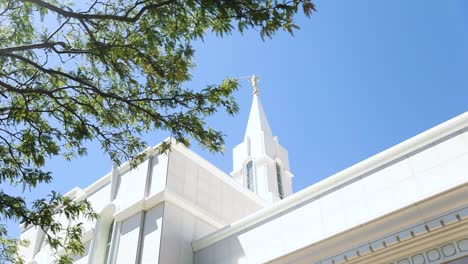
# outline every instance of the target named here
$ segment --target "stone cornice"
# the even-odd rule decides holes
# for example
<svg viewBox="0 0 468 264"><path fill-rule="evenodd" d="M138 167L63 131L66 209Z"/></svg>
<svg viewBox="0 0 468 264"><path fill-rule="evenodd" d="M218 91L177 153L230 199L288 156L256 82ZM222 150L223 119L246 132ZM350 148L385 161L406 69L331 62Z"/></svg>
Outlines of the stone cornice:
<svg viewBox="0 0 468 264"><path fill-rule="evenodd" d="M391 249L390 257L395 255L394 248L400 245L404 245L404 249L408 255L418 251L414 246L410 247L409 248L408 243L436 234L439 234L442 229L456 228L458 230L454 233L459 233L461 229L468 231L468 206L467 206L435 218L420 224L405 228L401 230L372 241L331 257L326 258L318 262L314 262L317 264L326 264L355 263L383 263L382 260L376 260L380 253ZM433 236L430 244L435 244ZM409 264L413 262L408 262Z"/></svg>
<svg viewBox="0 0 468 264"><path fill-rule="evenodd" d="M92 194L107 184L111 181L111 178L112 172L109 172L109 173L102 177L92 184L86 188L85 187L84 191L86 194L88 196Z"/></svg>
<svg viewBox="0 0 468 264"><path fill-rule="evenodd" d="M464 184L400 209L389 214L379 217L368 222L357 225L352 228L330 236L273 259L268 260L268 263L326 264L335 263L342 263L345 259L347 264L362 264L389 263L397 258L412 254L419 250L424 250L428 245L425 239L431 241L430 245L437 246L431 240L443 241L454 230L462 230L462 236L468 235L468 199L465 195L468 191L468 182ZM460 237L452 237L448 239L456 239ZM460 234L454 231L455 235ZM416 247L420 244L421 248Z"/></svg>
<svg viewBox="0 0 468 264"><path fill-rule="evenodd" d="M453 238L449 243L445 242L437 247L426 248L425 250L420 251L399 259L391 264L415 264L434 263L438 263L442 262L445 263L449 261L468 256L468 236L458 239ZM462 230L457 229L450 233L461 235L459 234L466 234L468 231L466 228ZM434 243L435 241L431 239L426 242Z"/></svg>

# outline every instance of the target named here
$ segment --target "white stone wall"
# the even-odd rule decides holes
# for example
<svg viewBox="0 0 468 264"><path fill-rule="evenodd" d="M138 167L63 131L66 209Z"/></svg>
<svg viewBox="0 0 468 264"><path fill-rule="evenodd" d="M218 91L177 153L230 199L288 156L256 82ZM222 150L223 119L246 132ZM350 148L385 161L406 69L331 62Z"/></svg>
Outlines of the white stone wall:
<svg viewBox="0 0 468 264"><path fill-rule="evenodd" d="M215 219L219 220L225 224L231 223L245 216L262 208L260 201L255 195L236 183L226 174L215 168L209 168L213 165L195 159L201 159L197 156L191 157L176 149L170 153L167 185L166 189L178 195L183 199L188 201Z"/></svg>
<svg viewBox="0 0 468 264"><path fill-rule="evenodd" d="M159 263L193 263L192 241L208 235L220 228L262 208L259 199L234 181L227 175L215 168L195 154L189 151L177 149L173 149L169 157L168 173L166 191L177 198L179 202L172 201L165 202L162 227L160 256Z"/></svg>
<svg viewBox="0 0 468 264"><path fill-rule="evenodd" d="M162 225L164 205L159 205L147 211L145 217L144 221L143 234L143 242L141 246L141 253L140 257L141 263L150 263L155 264L159 263L159 256L161 241Z"/></svg>
<svg viewBox="0 0 468 264"><path fill-rule="evenodd" d="M151 196L156 194L159 193L165 189L166 185L167 174L168 162L168 156L166 155L156 155L158 156L153 156L151 159L151 172L150 174L151 176L148 183L150 186L148 190L148 196Z"/></svg>
<svg viewBox="0 0 468 264"><path fill-rule="evenodd" d="M97 221L82 220L85 231L85 251L83 256L74 256L75 263L91 263L102 261L104 255L103 251L107 238L107 231L113 219L115 214L133 210L137 204L148 197L160 193L165 190L167 167L167 155L158 155L146 160L135 168L131 169L126 165L121 168L117 168L81 192L84 197L78 199L86 198L92 205L94 210L101 216ZM113 253L112 263L134 263L137 259L137 253L141 252L141 260L159 258L159 244L161 233L163 208L162 204L150 209L144 214L142 210L137 210L134 214L115 222L114 235L112 243ZM43 242L43 238L34 226L22 231L21 237L32 242L29 247L21 248L21 253L27 262L35 261L40 264L52 263L54 258L50 249ZM146 248L138 248L139 244L143 245L147 241ZM150 244L155 244L153 248ZM146 225L141 226L144 222Z"/></svg>
<svg viewBox="0 0 468 264"><path fill-rule="evenodd" d="M142 164L138 165L137 167L130 170L130 168L122 173L118 176L118 182L116 185L116 192L114 204L115 202L118 206L119 210L122 209L127 208L145 197L145 191L148 174L148 165L149 161L145 160Z"/></svg>
<svg viewBox="0 0 468 264"><path fill-rule="evenodd" d="M191 243L194 239L200 238L215 231L217 228L209 224L178 207L169 203L165 203L163 222L161 252L159 263L169 263L178 264L193 263L193 255ZM152 263L150 262L142 262L145 263Z"/></svg>
<svg viewBox="0 0 468 264"><path fill-rule="evenodd" d="M20 250L21 255L27 260L33 259L35 252L34 252L36 247L39 242L39 238L38 229L37 227L32 226L22 231L21 235L21 239L23 239L29 241L29 246L27 247L21 247Z"/></svg>
<svg viewBox="0 0 468 264"><path fill-rule="evenodd" d="M142 221L143 213L139 212L131 217L119 223L118 228L117 234L118 238L118 244L116 248L116 257L115 264L122 264L135 263L137 258L138 249L139 243L139 238Z"/></svg>
<svg viewBox="0 0 468 264"><path fill-rule="evenodd" d="M263 263L307 246L384 216L402 208L412 205L461 185L468 183L468 132L461 134L455 134L450 138L425 146L417 152L403 157L375 170L359 176L352 181L320 195L310 199L285 212L280 212L271 218L239 231L228 237L223 237L217 242L201 249L195 253L195 263ZM468 204L468 197L460 197L462 203ZM452 204L445 204L447 210L451 209Z"/></svg>
<svg viewBox="0 0 468 264"><path fill-rule="evenodd" d="M103 208L111 202L111 186L110 181L104 185L88 195L86 198L92 205L95 212L101 212Z"/></svg>
<svg viewBox="0 0 468 264"><path fill-rule="evenodd" d="M193 256L191 242L209 234L220 228L262 208L261 200L238 184L227 175L191 151L177 145L170 154L153 156L132 169L125 165L120 168L115 168L108 174L89 187L72 192L73 198L79 199L87 198L101 217L96 221L84 221L85 233L83 240L85 244L85 252L83 256L74 256L75 263L102 263L105 257L105 247L111 222L115 220L109 260L108 264L145 263L192 263ZM33 242L28 247L21 250L27 262L48 264L54 260L52 253L34 227L30 227L22 232L22 237Z"/></svg>

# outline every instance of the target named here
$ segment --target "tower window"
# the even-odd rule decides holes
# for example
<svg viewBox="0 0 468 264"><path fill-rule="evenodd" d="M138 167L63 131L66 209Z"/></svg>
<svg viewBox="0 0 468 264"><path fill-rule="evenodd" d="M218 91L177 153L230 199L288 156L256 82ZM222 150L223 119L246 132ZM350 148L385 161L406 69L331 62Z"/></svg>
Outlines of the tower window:
<svg viewBox="0 0 468 264"><path fill-rule="evenodd" d="M283 190L282 177L281 172L281 168L279 164L277 162L276 165L276 174L277 178L278 194L280 199L283 199L284 197Z"/></svg>
<svg viewBox="0 0 468 264"><path fill-rule="evenodd" d="M253 172L253 162L251 161L250 160L247 164L246 168L247 174L247 188L252 191L254 191L254 187Z"/></svg>
<svg viewBox="0 0 468 264"><path fill-rule="evenodd" d="M110 254L110 250L111 246L113 233L114 222L113 220L109 228L108 233L107 242L106 240L105 255L104 264L108 264L107 263L109 259Z"/></svg>

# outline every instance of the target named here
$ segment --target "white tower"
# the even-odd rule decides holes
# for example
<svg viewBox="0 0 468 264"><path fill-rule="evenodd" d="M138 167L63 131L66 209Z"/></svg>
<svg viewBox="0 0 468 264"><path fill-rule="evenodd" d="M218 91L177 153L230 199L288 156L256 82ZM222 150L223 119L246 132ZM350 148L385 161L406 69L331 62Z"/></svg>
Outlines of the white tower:
<svg viewBox="0 0 468 264"><path fill-rule="evenodd" d="M255 193L264 200L271 203L280 200L292 193L292 176L289 166L288 154L287 150L280 145L276 136L274 137L271 130L258 95L257 78L254 74L251 81L254 89L251 109L243 142L236 146L233 150L233 170L231 174L233 178Z"/></svg>

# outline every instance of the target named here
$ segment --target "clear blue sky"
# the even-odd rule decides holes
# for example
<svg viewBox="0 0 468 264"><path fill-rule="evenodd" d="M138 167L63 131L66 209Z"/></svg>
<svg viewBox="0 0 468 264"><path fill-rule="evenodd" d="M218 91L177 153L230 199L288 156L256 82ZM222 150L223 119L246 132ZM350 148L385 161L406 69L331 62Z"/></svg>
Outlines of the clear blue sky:
<svg viewBox="0 0 468 264"><path fill-rule="evenodd" d="M297 22L302 28L293 37L285 33L277 33L272 40L261 41L258 32L253 31L221 38L206 36L205 41L195 44L197 66L193 73L192 87L201 87L221 81L225 77L245 76L254 73L260 77L260 96L274 134L278 136L281 144L288 149L291 169L295 176L293 180L294 191L298 191L329 176L466 111L468 104L468 0L430 1L321 0L316 2L318 11L309 19L299 16ZM58 159L50 161L48 168L55 174L55 181L47 186L41 186L32 194L26 194L27 198L39 197L54 189L64 193L76 186L85 187L110 171L111 163L96 144L90 144L88 157L68 162ZM236 95L240 106L240 113L232 119L220 113L209 120L210 125L223 131L226 136L226 150L224 154L213 155L195 146L194 150L226 172L230 172L232 160L231 149L243 139L251 100L251 86L245 81ZM145 137L149 145L155 145L165 137L165 133L156 132ZM12 235L18 235L17 223L9 223L9 229ZM11 189L7 186L0 186L7 191Z"/></svg>

